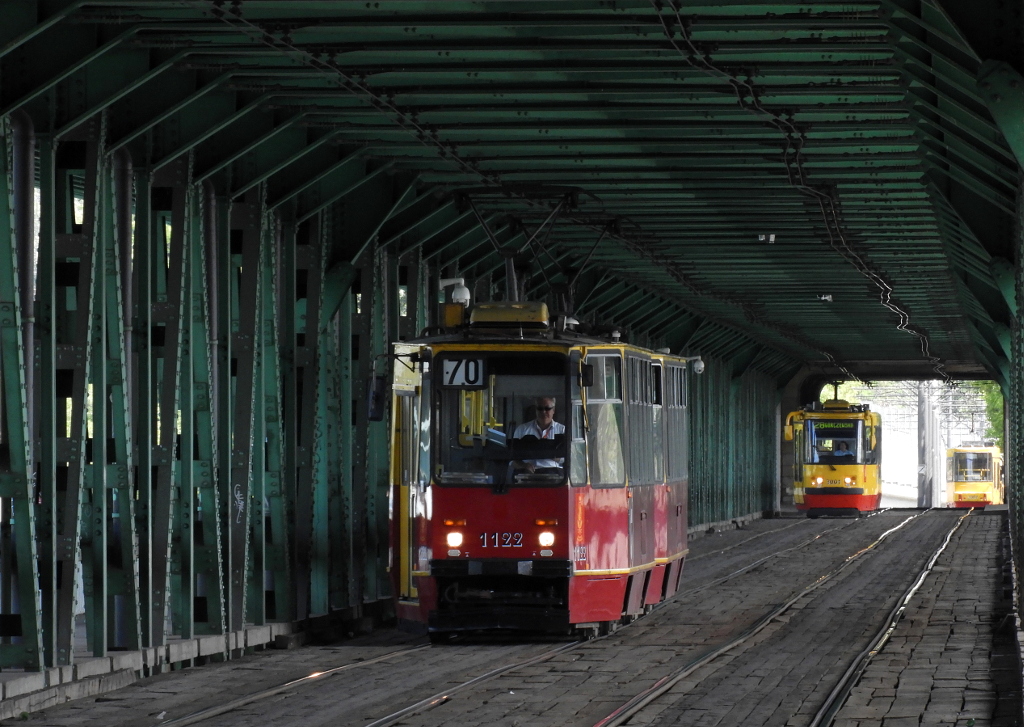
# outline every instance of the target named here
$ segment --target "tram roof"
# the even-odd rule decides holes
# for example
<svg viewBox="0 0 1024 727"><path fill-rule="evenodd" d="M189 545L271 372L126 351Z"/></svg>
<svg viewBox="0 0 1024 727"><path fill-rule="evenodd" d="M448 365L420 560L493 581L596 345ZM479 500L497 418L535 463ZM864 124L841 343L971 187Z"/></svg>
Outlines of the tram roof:
<svg viewBox="0 0 1024 727"><path fill-rule="evenodd" d="M92 1L47 3L20 0L5 3L0 31L0 114L21 108L33 116L38 134L63 134L107 111L108 151L127 148L136 163L159 168L190 158L193 177L234 198L262 187L269 206L300 222L326 209L359 210L343 224L356 256L376 243L456 268L467 280L501 279L504 262L497 248L535 253L530 295L573 281L580 316L618 325L637 343L720 357L737 373L752 368L784 381L805 364L830 375L991 378L1007 382L1019 170L1010 123L1022 107L1022 43L1016 3L889 0L779 3L743 0L673 3L653 0L520 0L464 2L396 0Z"/></svg>

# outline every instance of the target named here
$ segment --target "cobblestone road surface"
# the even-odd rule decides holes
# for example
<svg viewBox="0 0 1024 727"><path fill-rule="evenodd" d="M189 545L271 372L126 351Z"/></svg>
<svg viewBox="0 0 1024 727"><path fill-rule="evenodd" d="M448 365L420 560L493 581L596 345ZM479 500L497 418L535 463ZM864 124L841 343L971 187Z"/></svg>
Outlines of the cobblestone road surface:
<svg viewBox="0 0 1024 727"><path fill-rule="evenodd" d="M648 616L610 636L455 693L438 707L402 718L401 725L580 725L588 727L636 694L705 651L728 640L915 512L892 511L861 520L785 519L756 521L742 529L710 534L692 542L680 595ZM806 725L840 674L869 639L961 512L939 511L921 515L751 639L688 677L629 724L684 725ZM975 517L947 552L948 563L925 584L922 611L915 614L889 647L901 653L876 660L840 716L843 727L905 727L912 724L963 724L967 722L892 721L900 711L899 688L918 697L927 685L928 702L915 701L923 713L949 718L953 689L977 691L969 701L979 727L1004 703L992 697L998 689L979 675L991 667L989 615L1002 577L1000 516ZM552 650L552 643L437 645L397 654L386 661L355 668L219 716L206 723L225 727L299 725L304 727L362 725L495 668ZM32 715L28 723L43 727L71 725L152 726L318 671L422 645L426 640L396 631L384 631L331 646L262 652L231 662L194 668L155 677L101 697L54 708ZM909 673L916 659L956 651L944 670L932 664L930 681L921 673ZM770 554L794 549L724 581L715 582ZM943 642L938 633L951 633L949 618L966 623ZM955 685L943 678L959 668ZM987 560L974 570L977 556ZM993 597L978 596L987 588Z"/></svg>

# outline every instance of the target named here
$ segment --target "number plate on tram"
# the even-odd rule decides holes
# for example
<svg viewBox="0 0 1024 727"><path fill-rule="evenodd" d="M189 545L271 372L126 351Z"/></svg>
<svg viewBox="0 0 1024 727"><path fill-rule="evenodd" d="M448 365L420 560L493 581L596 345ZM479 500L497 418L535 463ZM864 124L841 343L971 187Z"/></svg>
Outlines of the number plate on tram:
<svg viewBox="0 0 1024 727"><path fill-rule="evenodd" d="M484 361L480 359L449 359L443 361L442 382L444 386L465 387L482 387L484 383Z"/></svg>
<svg viewBox="0 0 1024 727"><path fill-rule="evenodd" d="M498 532L493 532L489 533L481 533L479 537L483 547L500 547L504 548L511 547L522 547L522 533Z"/></svg>

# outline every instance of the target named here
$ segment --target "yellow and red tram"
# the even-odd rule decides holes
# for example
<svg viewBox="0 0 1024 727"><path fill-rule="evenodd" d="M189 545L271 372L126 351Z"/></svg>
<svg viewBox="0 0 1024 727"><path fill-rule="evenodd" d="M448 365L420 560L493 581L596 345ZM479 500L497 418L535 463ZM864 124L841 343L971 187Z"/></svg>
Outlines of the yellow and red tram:
<svg viewBox="0 0 1024 727"><path fill-rule="evenodd" d="M951 506L957 508L967 508L984 507L991 504L1002 504L1004 500L1004 487L1002 477L1002 455L1000 447L979 443L975 446L964 446L947 449L947 497Z"/></svg>
<svg viewBox="0 0 1024 727"><path fill-rule="evenodd" d="M785 438L794 443L794 501L798 510L806 511L809 517L824 515L853 515L878 510L881 496L881 416L866 405L854 404L838 398L822 403L815 403L789 414L784 429Z"/></svg>
<svg viewBox="0 0 1024 727"><path fill-rule="evenodd" d="M457 632L500 629L556 633L598 632L636 616L676 592L687 549L687 359L629 345L614 339L587 338L568 329L552 330L544 303L488 303L474 307L468 325L451 327L435 337L397 344L394 350L392 483L395 506L395 576L399 619L427 624L433 638ZM538 435L532 424L549 416L556 422Z"/></svg>

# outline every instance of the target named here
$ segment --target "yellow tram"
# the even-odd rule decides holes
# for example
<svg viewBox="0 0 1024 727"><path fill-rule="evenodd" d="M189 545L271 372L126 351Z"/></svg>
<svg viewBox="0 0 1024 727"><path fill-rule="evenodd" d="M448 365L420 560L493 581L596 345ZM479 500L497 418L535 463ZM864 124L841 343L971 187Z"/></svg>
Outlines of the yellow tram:
<svg viewBox="0 0 1024 727"><path fill-rule="evenodd" d="M1002 480L1002 453L998 446L985 446L980 443L976 446L965 446L947 449L947 495L950 506L957 508L968 508L983 507L990 504L1002 504L1004 500L1004 486Z"/></svg>
<svg viewBox="0 0 1024 727"><path fill-rule="evenodd" d="M878 510L881 494L881 416L864 404L854 404L838 398L822 403L816 402L788 415L784 429L785 440L794 442L794 501L798 510L807 511L808 516L856 514Z"/></svg>

